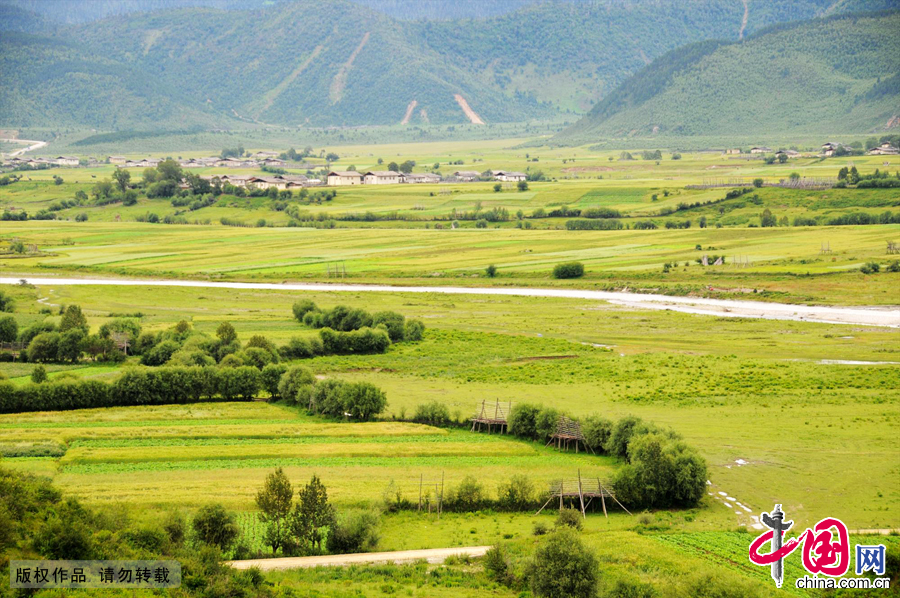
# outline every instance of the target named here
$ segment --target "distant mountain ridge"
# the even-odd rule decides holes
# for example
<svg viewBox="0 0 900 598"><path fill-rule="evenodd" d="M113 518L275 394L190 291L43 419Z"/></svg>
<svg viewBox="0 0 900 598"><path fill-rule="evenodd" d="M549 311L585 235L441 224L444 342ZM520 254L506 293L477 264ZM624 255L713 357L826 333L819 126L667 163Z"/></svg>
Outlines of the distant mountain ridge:
<svg viewBox="0 0 900 598"><path fill-rule="evenodd" d="M507 14L474 20L398 20L364 5L341 0L325 3L310 0L250 1L255 10L221 10L235 5L235 0L126 0L136 6L177 6L189 3L216 5L121 15L65 28L48 35L33 35L21 10L11 11L27 34L0 36L0 124L15 127L65 126L104 129L207 126L230 127L245 121L282 126L357 126L395 124L450 124L481 121L491 123L553 119L582 114L652 60L685 43L750 33L762 26L847 10L860 0L752 0L745 28L743 3L733 0L692 0L691 11L677 0L650 0L534 3ZM359 0L397 11L397 0ZM34 5L37 0L16 0L15 7Z"/></svg>
<svg viewBox="0 0 900 598"><path fill-rule="evenodd" d="M900 112L900 38L900 10L841 15L794 24L773 25L740 42L700 42L669 52L634 75L595 106L587 116L553 138L553 143L580 144L611 137L667 135L732 135L794 133L858 133L879 129Z"/></svg>

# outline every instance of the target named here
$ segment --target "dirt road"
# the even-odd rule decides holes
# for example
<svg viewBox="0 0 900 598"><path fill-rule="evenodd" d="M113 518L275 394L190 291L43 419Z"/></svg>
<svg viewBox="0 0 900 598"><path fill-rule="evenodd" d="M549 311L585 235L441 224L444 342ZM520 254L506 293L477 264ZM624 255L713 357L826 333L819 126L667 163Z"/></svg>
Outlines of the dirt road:
<svg viewBox="0 0 900 598"><path fill-rule="evenodd" d="M0 142L17 143L25 143L30 144L26 147L9 153L8 156L13 157L23 154L26 152L35 150L46 146L47 142L42 141L18 139L0 139Z"/></svg>
<svg viewBox="0 0 900 598"><path fill-rule="evenodd" d="M424 560L430 563L441 563L450 556L459 555L466 555L474 557L483 556L490 547L486 546L429 549L374 553L363 553L339 555L242 560L228 562L227 564L237 569L245 569L256 567L264 571L314 567L319 566L342 566L354 564L389 563L403 563Z"/></svg>
<svg viewBox="0 0 900 598"><path fill-rule="evenodd" d="M900 328L900 307L855 307L796 305L764 302L714 299L635 293L564 289L492 287L390 286L386 285L307 283L267 283L211 282L199 280L149 280L81 278L46 278L26 277L29 283L39 286L91 285L96 286L160 286L329 292L378 292L456 294L564 298L606 301L613 304L638 308L665 310L704 315L800 321ZM0 284L18 284L21 278L0 278Z"/></svg>

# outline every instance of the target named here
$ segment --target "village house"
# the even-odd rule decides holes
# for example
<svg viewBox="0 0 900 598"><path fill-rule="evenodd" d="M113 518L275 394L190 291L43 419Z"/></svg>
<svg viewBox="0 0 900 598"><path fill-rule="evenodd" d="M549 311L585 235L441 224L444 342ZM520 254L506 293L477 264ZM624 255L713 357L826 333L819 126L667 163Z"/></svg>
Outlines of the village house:
<svg viewBox="0 0 900 598"><path fill-rule="evenodd" d="M365 173L364 178L364 184L396 184L400 183L400 173L393 171L370 171Z"/></svg>
<svg viewBox="0 0 900 598"><path fill-rule="evenodd" d="M795 158L800 156L799 152L792 150L779 150L775 153L775 157L777 158L782 155L784 155L788 158Z"/></svg>
<svg viewBox="0 0 900 598"><path fill-rule="evenodd" d="M504 171L492 171L496 180L507 182L515 182L524 181L527 179L527 175L525 173L510 171Z"/></svg>
<svg viewBox="0 0 900 598"><path fill-rule="evenodd" d="M332 186L357 185L363 184L363 175L355 171L330 171L327 176L327 185Z"/></svg>
<svg viewBox="0 0 900 598"><path fill-rule="evenodd" d="M252 158L263 161L269 159L278 158L279 154L278 152L270 151L260 151L252 155Z"/></svg>
<svg viewBox="0 0 900 598"><path fill-rule="evenodd" d="M262 162L264 166L275 168L282 168L287 165L286 161L276 158L268 158Z"/></svg>
<svg viewBox="0 0 900 598"><path fill-rule="evenodd" d="M869 150L868 155L895 155L900 154L900 148L893 146L888 142L884 142L878 146Z"/></svg>
<svg viewBox="0 0 900 598"><path fill-rule="evenodd" d="M733 149L728 149L726 150L726 154L730 155L735 154L741 154L741 150L736 148L731 148Z"/></svg>
<svg viewBox="0 0 900 598"><path fill-rule="evenodd" d="M297 186L303 187L308 185L310 180L307 176L303 175L283 175L280 177L288 183L288 188L292 187Z"/></svg>
<svg viewBox="0 0 900 598"><path fill-rule="evenodd" d="M59 156L54 159L55 164L61 166L79 166L79 160L77 157L65 156Z"/></svg>
<svg viewBox="0 0 900 598"><path fill-rule="evenodd" d="M109 163L117 165L124 164L129 161L126 157L122 156L109 156Z"/></svg>
<svg viewBox="0 0 900 598"><path fill-rule="evenodd" d="M411 184L431 184L438 183L442 180L440 176L432 173L409 173L400 175L400 182Z"/></svg>
<svg viewBox="0 0 900 598"><path fill-rule="evenodd" d="M478 181L481 175L478 171L456 171L452 173L453 177L458 180L464 182L471 182Z"/></svg>
<svg viewBox="0 0 900 598"><path fill-rule="evenodd" d="M765 146L758 146L760 147L755 147L751 148L750 153L753 154L761 154L772 153L772 149Z"/></svg>

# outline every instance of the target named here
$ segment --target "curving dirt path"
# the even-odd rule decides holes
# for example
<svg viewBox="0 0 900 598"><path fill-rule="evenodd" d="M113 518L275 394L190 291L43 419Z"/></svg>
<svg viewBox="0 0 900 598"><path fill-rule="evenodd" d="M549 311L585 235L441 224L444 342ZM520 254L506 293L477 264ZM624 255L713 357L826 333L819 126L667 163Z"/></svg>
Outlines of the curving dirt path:
<svg viewBox="0 0 900 598"><path fill-rule="evenodd" d="M17 284L22 280L37 286L89 285L94 286L157 286L333 292L376 292L516 296L596 300L629 307L676 311L686 313L724 317L738 317L900 328L900 306L883 307L856 307L797 305L775 303L672 296L653 294L566 289L491 287L396 286L369 284L279 283L212 282L199 280L176 280L166 279L146 280L132 279L0 277L0 284Z"/></svg>
<svg viewBox="0 0 900 598"><path fill-rule="evenodd" d="M293 557L232 561L225 563L237 569L258 568L263 571L303 568L322 566L342 566L354 564L393 563L403 563L424 560L430 563L441 563L449 557L459 555L467 555L471 557L479 557L484 555L490 547L485 546L445 548L372 553L361 553L338 555L303 557Z"/></svg>
<svg viewBox="0 0 900 598"><path fill-rule="evenodd" d="M0 142L17 143L26 143L31 145L26 147L9 153L8 156L12 157L24 154L24 153L45 147L49 144L44 141L17 139L0 139Z"/></svg>

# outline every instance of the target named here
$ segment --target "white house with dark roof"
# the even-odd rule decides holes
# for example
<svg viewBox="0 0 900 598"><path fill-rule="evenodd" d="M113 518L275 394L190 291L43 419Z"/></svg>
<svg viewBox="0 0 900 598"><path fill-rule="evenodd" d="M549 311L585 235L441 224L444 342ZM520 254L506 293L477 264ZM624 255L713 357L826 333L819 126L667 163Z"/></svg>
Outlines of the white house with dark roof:
<svg viewBox="0 0 900 598"><path fill-rule="evenodd" d="M367 171L364 176L364 184L399 184L401 181L401 177L400 173L393 171Z"/></svg>
<svg viewBox="0 0 900 598"><path fill-rule="evenodd" d="M327 185L332 186L359 185L363 184L363 175L355 171L330 171L326 177Z"/></svg>

